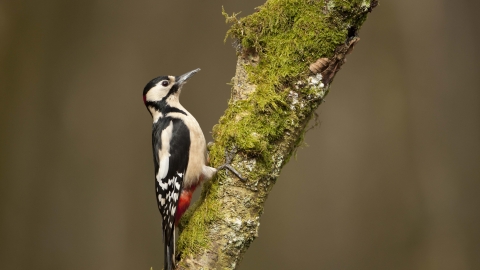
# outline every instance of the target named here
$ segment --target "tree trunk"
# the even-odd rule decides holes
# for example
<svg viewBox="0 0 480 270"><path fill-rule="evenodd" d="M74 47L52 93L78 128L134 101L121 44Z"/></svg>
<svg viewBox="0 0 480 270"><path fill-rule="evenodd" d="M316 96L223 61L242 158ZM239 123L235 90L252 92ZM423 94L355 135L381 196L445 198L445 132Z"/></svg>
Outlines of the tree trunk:
<svg viewBox="0 0 480 270"><path fill-rule="evenodd" d="M358 40L357 33L368 14L377 4L377 0L269 0L253 14L241 19L224 14L228 22L233 24L227 35L231 37L237 50L238 58L235 76L232 81L232 95L227 110L213 130L214 144L209 148L211 166L217 167L225 161L226 150L235 154L232 164L248 181L242 181L229 172L222 171L213 179L205 183L200 200L185 214L180 223L180 234L177 246L178 269L234 269L251 243L257 236L264 204L268 194L278 178L280 171L301 143L309 121L328 93L333 79Z"/></svg>

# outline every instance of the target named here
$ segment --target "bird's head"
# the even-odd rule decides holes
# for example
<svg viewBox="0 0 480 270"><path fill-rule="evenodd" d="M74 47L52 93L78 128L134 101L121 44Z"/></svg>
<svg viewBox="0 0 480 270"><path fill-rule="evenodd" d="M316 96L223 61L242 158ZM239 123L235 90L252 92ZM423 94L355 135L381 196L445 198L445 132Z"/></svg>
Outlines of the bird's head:
<svg viewBox="0 0 480 270"><path fill-rule="evenodd" d="M143 99L144 103L147 107L154 106L159 106L162 104L167 104L169 100L174 100L178 101L182 86L185 84L188 79L201 69L197 68L180 76L160 76L150 81L145 87L143 91Z"/></svg>

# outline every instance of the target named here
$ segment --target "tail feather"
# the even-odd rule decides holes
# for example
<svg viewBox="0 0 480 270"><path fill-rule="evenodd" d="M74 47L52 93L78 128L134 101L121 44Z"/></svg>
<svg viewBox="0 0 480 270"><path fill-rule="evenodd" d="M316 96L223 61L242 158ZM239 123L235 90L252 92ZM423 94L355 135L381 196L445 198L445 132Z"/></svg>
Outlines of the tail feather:
<svg viewBox="0 0 480 270"><path fill-rule="evenodd" d="M164 270L173 270L175 266L175 227L172 231L172 235L164 237Z"/></svg>

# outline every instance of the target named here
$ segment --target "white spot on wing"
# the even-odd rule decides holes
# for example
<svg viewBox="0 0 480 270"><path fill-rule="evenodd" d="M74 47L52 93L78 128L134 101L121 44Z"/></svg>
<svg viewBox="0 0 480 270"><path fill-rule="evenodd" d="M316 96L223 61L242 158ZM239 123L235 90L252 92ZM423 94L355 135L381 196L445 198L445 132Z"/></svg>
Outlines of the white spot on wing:
<svg viewBox="0 0 480 270"><path fill-rule="evenodd" d="M165 178L168 172L169 166L169 162L170 152L169 154L170 146L170 141L172 137L173 123L171 120L168 126L168 127L164 129L161 133L161 149L159 149L159 154L158 152L160 162L159 163L159 170L156 177L158 182L161 183L161 180Z"/></svg>
<svg viewBox="0 0 480 270"><path fill-rule="evenodd" d="M178 189L180 189L180 185L177 181L175 184L176 189L180 190Z"/></svg>
<svg viewBox="0 0 480 270"><path fill-rule="evenodd" d="M162 189L162 190L166 190L167 188L167 183L162 183L160 180L159 184Z"/></svg>

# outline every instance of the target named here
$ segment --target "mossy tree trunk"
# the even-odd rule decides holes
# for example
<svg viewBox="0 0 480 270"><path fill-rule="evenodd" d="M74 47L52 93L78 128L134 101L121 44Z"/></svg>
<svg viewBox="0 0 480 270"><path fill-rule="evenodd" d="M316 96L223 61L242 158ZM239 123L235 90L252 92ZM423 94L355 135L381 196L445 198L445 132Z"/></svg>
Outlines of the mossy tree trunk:
<svg viewBox="0 0 480 270"><path fill-rule="evenodd" d="M288 161L302 140L307 125L329 90L333 78L358 40L357 33L368 14L377 4L377 0L269 0L253 14L241 19L224 14L229 22L233 24L228 34L234 41L238 56L236 72L233 82L232 96L227 110L213 130L214 143L210 150L211 165L217 167L225 161L225 150L236 152L232 165L248 180L244 182L228 172L222 171L213 179L204 184L201 198L187 213L181 221L177 252L179 256L178 269L234 269L258 233L260 218L266 198L278 178L281 169Z"/></svg>

